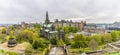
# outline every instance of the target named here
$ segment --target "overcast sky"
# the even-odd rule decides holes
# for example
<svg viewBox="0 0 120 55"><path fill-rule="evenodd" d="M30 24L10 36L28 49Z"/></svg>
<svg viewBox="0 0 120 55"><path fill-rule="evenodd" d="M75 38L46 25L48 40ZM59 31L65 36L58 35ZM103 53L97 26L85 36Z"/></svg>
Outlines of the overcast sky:
<svg viewBox="0 0 120 55"><path fill-rule="evenodd" d="M19 23L23 21L26 22L43 22L45 19L45 12L48 11L49 13L49 17L52 22L55 19L71 19L75 21L86 20L87 22L98 23L110 23L116 21L120 21L120 1L118 0L0 0L0 21L1 25L3 23Z"/></svg>

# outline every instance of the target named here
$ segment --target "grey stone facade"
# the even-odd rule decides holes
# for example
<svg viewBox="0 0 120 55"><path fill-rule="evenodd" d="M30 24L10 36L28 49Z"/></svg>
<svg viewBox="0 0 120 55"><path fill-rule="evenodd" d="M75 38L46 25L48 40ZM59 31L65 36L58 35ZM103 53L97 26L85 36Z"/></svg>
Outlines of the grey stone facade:
<svg viewBox="0 0 120 55"><path fill-rule="evenodd" d="M57 31L55 31L55 27L50 21L48 16L48 12L46 12L46 18L45 22L41 25L40 35L48 39L49 39L55 35L56 33L57 35Z"/></svg>
<svg viewBox="0 0 120 55"><path fill-rule="evenodd" d="M69 21L67 20L68 21L64 20L58 21L58 20L57 18L55 22L53 22L53 24L56 28L59 27L63 27L63 28L67 26L72 26L77 27L79 31L83 31L84 29L84 27L86 24L85 20L83 23L83 21L79 22L72 22L72 20Z"/></svg>

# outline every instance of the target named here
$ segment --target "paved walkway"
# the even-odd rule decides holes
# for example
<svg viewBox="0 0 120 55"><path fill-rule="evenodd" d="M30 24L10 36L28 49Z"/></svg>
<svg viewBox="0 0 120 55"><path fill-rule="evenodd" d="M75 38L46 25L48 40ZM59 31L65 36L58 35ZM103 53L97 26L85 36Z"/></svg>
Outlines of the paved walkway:
<svg viewBox="0 0 120 55"><path fill-rule="evenodd" d="M64 50L60 47L54 47L50 50L49 55L65 55Z"/></svg>

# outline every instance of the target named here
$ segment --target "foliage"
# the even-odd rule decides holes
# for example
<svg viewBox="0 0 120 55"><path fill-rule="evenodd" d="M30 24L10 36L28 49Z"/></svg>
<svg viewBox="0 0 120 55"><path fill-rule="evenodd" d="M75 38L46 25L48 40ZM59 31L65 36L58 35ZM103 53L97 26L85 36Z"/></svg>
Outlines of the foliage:
<svg viewBox="0 0 120 55"><path fill-rule="evenodd" d="M55 36L51 38L50 39L50 43L54 45L57 45L57 37Z"/></svg>
<svg viewBox="0 0 120 55"><path fill-rule="evenodd" d="M47 40L46 40L42 38L35 38L33 41L32 45L34 49L41 49L39 48L43 49L47 47L48 45L48 44Z"/></svg>
<svg viewBox="0 0 120 55"><path fill-rule="evenodd" d="M26 41L30 42L31 44L33 41L33 39L39 37L38 33L34 33L34 32L28 29L24 29L26 30L20 30L20 31L15 33L16 37L16 38L19 42Z"/></svg>
<svg viewBox="0 0 120 55"><path fill-rule="evenodd" d="M68 35L65 35L65 40L64 41L66 45L72 44L71 43L71 41L68 37Z"/></svg>
<svg viewBox="0 0 120 55"><path fill-rule="evenodd" d="M104 55L120 55L120 52L109 52L111 53L107 53Z"/></svg>
<svg viewBox="0 0 120 55"><path fill-rule="evenodd" d="M40 30L40 24L36 23L37 24L33 24L33 25L35 28L39 28Z"/></svg>
<svg viewBox="0 0 120 55"><path fill-rule="evenodd" d="M93 50L95 50L98 46L97 42L93 39L89 42L88 47L89 45L89 49L90 48Z"/></svg>
<svg viewBox="0 0 120 55"><path fill-rule="evenodd" d="M17 55L17 53L15 52L13 52L1 50L1 54L6 55Z"/></svg>
<svg viewBox="0 0 120 55"><path fill-rule="evenodd" d="M85 40L83 35L81 34L77 34L74 38L71 44L71 46L74 48L78 48L86 46L85 45L84 39Z"/></svg>
<svg viewBox="0 0 120 55"><path fill-rule="evenodd" d="M10 27L10 29L11 29L9 34L8 36L4 34L6 31L6 29L3 29L1 32L3 33L0 33L0 40L3 42L7 41L8 39L12 37L12 38L16 38L16 39L19 43L24 42L22 41L29 42L31 44L26 50L26 52L31 52L35 49L40 50L38 51L43 51L44 49L48 47L49 42L50 40L50 43L54 45L58 45L63 46L64 44L68 45L67 44L71 45L72 48L83 49L89 47L93 50L97 48L98 45L102 45L109 42L109 43L114 42L120 40L120 31L114 31L109 34L102 34L98 35L98 34L91 36L85 36L82 34L75 34L74 39L72 40L67 37L70 35L66 35L65 38L65 40L64 41L60 39L59 41L56 36L54 36L48 41L45 39L40 37L39 35L40 31L39 32L40 28L40 25L38 24L33 24L34 28L30 29L32 28L23 29L25 28L17 29L13 26ZM72 33L76 33L78 30L78 28L73 26L67 26L63 28L65 29L64 30L66 34ZM55 30L59 30L58 31L62 29L62 27L59 27ZM77 51L79 52L83 51L83 50L79 50L81 51ZM86 51L87 51L89 50L84 50Z"/></svg>
<svg viewBox="0 0 120 55"><path fill-rule="evenodd" d="M120 37L120 31L114 31L112 32L111 33L112 38L113 37L112 41L116 41L116 40L120 39L119 35Z"/></svg>
<svg viewBox="0 0 120 55"><path fill-rule="evenodd" d="M69 28L70 32L76 33L78 30L78 28L73 26L72 26L70 27Z"/></svg>
<svg viewBox="0 0 120 55"><path fill-rule="evenodd" d="M56 30L59 31L63 28L61 27L57 27Z"/></svg>
<svg viewBox="0 0 120 55"><path fill-rule="evenodd" d="M69 27L69 26L65 27L64 28L65 33L69 33L70 32Z"/></svg>
<svg viewBox="0 0 120 55"><path fill-rule="evenodd" d="M1 30L3 34L5 34L7 29L6 28L2 28L2 30Z"/></svg>
<svg viewBox="0 0 120 55"><path fill-rule="evenodd" d="M34 26L33 30L35 32L40 33L40 26L41 28L40 24L37 23L32 25Z"/></svg>
<svg viewBox="0 0 120 55"><path fill-rule="evenodd" d="M64 46L64 43L62 39L61 38L58 42L59 47L60 46Z"/></svg>
<svg viewBox="0 0 120 55"><path fill-rule="evenodd" d="M114 31L112 32L107 34L103 34L99 35L98 34L91 36L85 36L81 34L76 34L76 35L72 41L71 43L71 47L74 48L80 48L80 47L84 48L89 46L89 43L93 38L96 43L97 41L97 45L102 45L102 44L114 42L119 40L120 38L120 31Z"/></svg>
<svg viewBox="0 0 120 55"><path fill-rule="evenodd" d="M71 33L69 32L76 33L78 30L78 28L73 26L68 26L64 27L65 34L66 33ZM56 30L59 31L63 28L61 27L57 27Z"/></svg>
<svg viewBox="0 0 120 55"><path fill-rule="evenodd" d="M12 31L14 30L10 31L9 37L10 36L9 38L16 38L16 36L14 36L14 31Z"/></svg>
<svg viewBox="0 0 120 55"><path fill-rule="evenodd" d="M103 35L103 40L106 44L107 43L110 42L108 43L112 42L112 36L110 34L107 34Z"/></svg>
<svg viewBox="0 0 120 55"><path fill-rule="evenodd" d="M6 37L8 35L2 34L0 34L0 43L4 43L6 40L7 42Z"/></svg>
<svg viewBox="0 0 120 55"><path fill-rule="evenodd" d="M68 48L69 53L81 53L86 52L90 52L92 50L88 47L84 47L86 48ZM104 49L103 48L107 45L99 45L97 49L98 50Z"/></svg>
<svg viewBox="0 0 120 55"><path fill-rule="evenodd" d="M102 44L101 37L101 35L94 35L93 38L100 46Z"/></svg>
<svg viewBox="0 0 120 55"><path fill-rule="evenodd" d="M5 54L10 55L17 55L17 53L15 52L8 52L10 51L6 52Z"/></svg>

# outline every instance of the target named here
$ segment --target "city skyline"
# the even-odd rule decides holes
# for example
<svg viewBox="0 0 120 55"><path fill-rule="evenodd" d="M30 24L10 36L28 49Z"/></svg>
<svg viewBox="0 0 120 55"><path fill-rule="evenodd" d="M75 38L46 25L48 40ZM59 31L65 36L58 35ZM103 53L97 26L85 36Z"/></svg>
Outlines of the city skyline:
<svg viewBox="0 0 120 55"><path fill-rule="evenodd" d="M49 0L51 1L45 0L24 0L26 1L22 0L1 0L0 3L0 24L18 23L23 22L29 22L27 23L33 22L37 22L39 23L44 21L45 19L45 12L47 11L49 12L49 16L51 21L54 21L54 19L63 19L68 20L79 21L84 20L89 23L111 23L117 21L119 21L120 19L120 8L119 4L120 5L118 0L66 0L68 1L60 0Z"/></svg>

